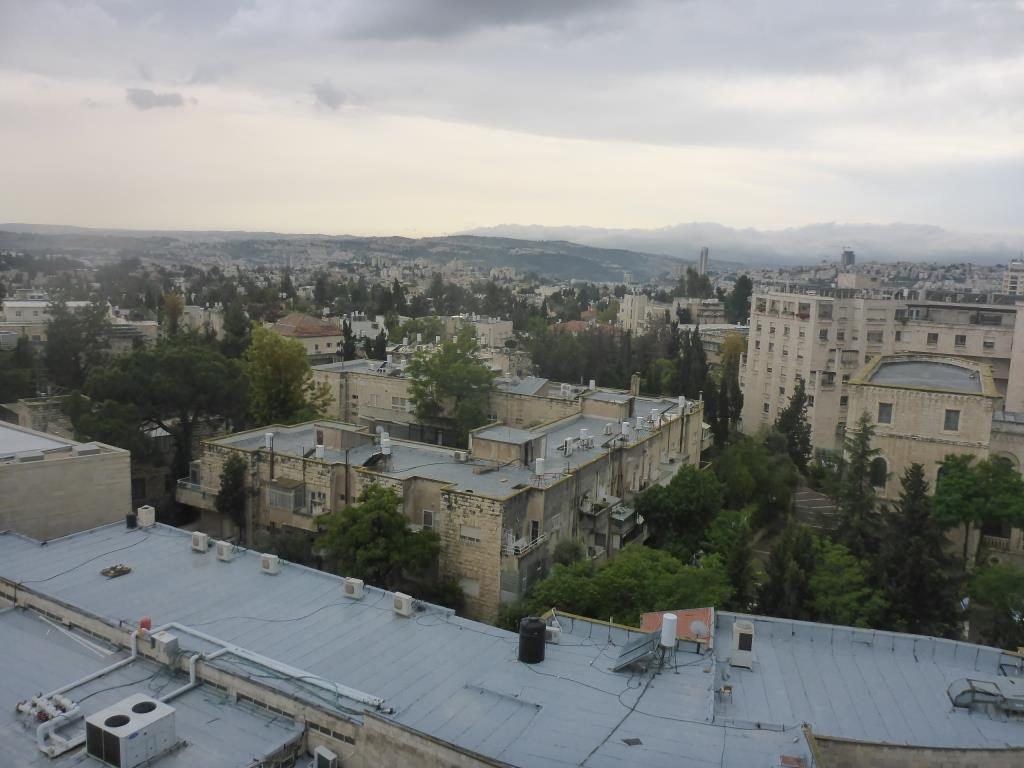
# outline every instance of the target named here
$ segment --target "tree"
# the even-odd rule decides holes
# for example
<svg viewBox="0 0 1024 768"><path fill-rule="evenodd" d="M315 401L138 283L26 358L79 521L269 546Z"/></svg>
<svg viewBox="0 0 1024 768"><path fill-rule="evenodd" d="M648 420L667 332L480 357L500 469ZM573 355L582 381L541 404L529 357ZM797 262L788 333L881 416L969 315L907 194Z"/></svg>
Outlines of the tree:
<svg viewBox="0 0 1024 768"><path fill-rule="evenodd" d="M329 394L315 383L304 347L298 341L286 338L270 329L255 325L252 330L252 341L245 355L246 369L250 384L250 417L256 423L262 425L278 423L296 423L316 418L324 411Z"/></svg>
<svg viewBox="0 0 1024 768"><path fill-rule="evenodd" d="M377 336L373 339L368 358L379 360L386 360L387 356L387 343L388 339L386 329L381 329Z"/></svg>
<svg viewBox="0 0 1024 768"><path fill-rule="evenodd" d="M109 418L103 419L104 413L122 423L134 424L136 432L158 427L170 434L175 444L174 468L179 478L188 474L196 425L201 421L219 418L235 423L243 417L247 396L246 380L241 365L226 358L208 344L183 335L179 339L162 341L152 348L141 349L92 371L84 389L93 404L88 413L97 428L92 433L117 425Z"/></svg>
<svg viewBox="0 0 1024 768"><path fill-rule="evenodd" d="M552 553L552 562L556 564L569 565L573 563L584 559L586 552L584 544L580 540L569 538L562 538L556 545Z"/></svg>
<svg viewBox="0 0 1024 768"><path fill-rule="evenodd" d="M963 525L963 567L966 572L969 560L969 545L972 526L1003 522L1020 525L1024 522L1024 480L1008 461L1000 457L990 457L973 464L973 455L947 455L940 468L935 497L935 512L941 523L947 527Z"/></svg>
<svg viewBox="0 0 1024 768"><path fill-rule="evenodd" d="M326 522L326 533L321 541L327 560L333 562L340 573L365 580L369 583L386 588L393 588L404 583L403 570L420 572L436 561L440 548L439 536L435 531L427 529L416 532L409 530L407 519L401 511L401 500L393 489L373 484L365 489L359 497L358 502L332 514Z"/></svg>
<svg viewBox="0 0 1024 768"><path fill-rule="evenodd" d="M223 354L230 358L238 358L242 356L249 343L250 337L250 321L240 300L237 297L229 303L224 312L223 333L221 348Z"/></svg>
<svg viewBox="0 0 1024 768"><path fill-rule="evenodd" d="M712 472L701 470L692 465L687 464L680 467L667 485L648 488L636 498L636 511L647 520L651 545L671 550L677 556L687 559L697 550L709 523L722 508L725 489Z"/></svg>
<svg viewBox="0 0 1024 768"><path fill-rule="evenodd" d="M47 342L44 357L45 367L55 385L68 389L78 389L82 387L91 371L105 359L108 346L107 333L109 326L107 305L96 303L72 311L63 300L56 300L48 306Z"/></svg>
<svg viewBox="0 0 1024 768"><path fill-rule="evenodd" d="M978 616L977 624L984 641L997 647L1014 649L1024 645L1024 571L1011 565L997 564L983 567L977 570L970 579L969 592L972 603L972 614Z"/></svg>
<svg viewBox="0 0 1024 768"><path fill-rule="evenodd" d="M37 393L35 382L35 356L28 338L24 336L19 336L14 350L8 351L0 351L0 403L11 402L20 398L34 397Z"/></svg>
<svg viewBox="0 0 1024 768"><path fill-rule="evenodd" d="M857 427L844 439L845 457L839 487L838 506L840 519L837 534L838 541L843 544L858 558L877 551L876 495L872 481L872 460L879 455L879 450L871 445L874 434L874 426L869 415L864 412L857 423Z"/></svg>
<svg viewBox="0 0 1024 768"><path fill-rule="evenodd" d="M170 291L165 295L163 305L163 317L165 332L167 336L172 337L176 336L180 329L180 322L184 311L185 305L183 297L175 291Z"/></svg>
<svg viewBox="0 0 1024 768"><path fill-rule="evenodd" d="M885 596L871 585L869 566L865 561L859 560L844 546L824 539L821 544L816 564L808 582L811 595L811 603L815 620L832 624L862 627L877 627L886 608Z"/></svg>
<svg viewBox="0 0 1024 768"><path fill-rule="evenodd" d="M775 433L768 433L765 443L746 436L741 436L720 453L712 467L724 490L724 506L730 509L741 509L753 504L754 510L750 523L753 528L758 529L772 525L788 513L797 476L797 472L785 450L776 450L768 445L782 444L783 438Z"/></svg>
<svg viewBox="0 0 1024 768"><path fill-rule="evenodd" d="M342 323L342 334L343 338L342 345L342 353L343 361L349 361L356 358L356 344L351 324L347 318Z"/></svg>
<svg viewBox="0 0 1024 768"><path fill-rule="evenodd" d="M801 377L797 382L792 395L788 404L779 414L774 428L786 437L787 451L792 461L802 473L806 473L812 451L811 442L811 427L807 419L807 399L804 382Z"/></svg>
<svg viewBox="0 0 1024 768"><path fill-rule="evenodd" d="M766 580L762 583L759 595L759 612L772 616L795 619L813 619L810 581L814 572L818 555L818 542L816 536L805 526L791 522L771 552L766 569Z"/></svg>
<svg viewBox="0 0 1024 768"><path fill-rule="evenodd" d="M750 311L750 301L753 290L753 283L750 277L744 274L739 277L724 302L724 308L727 321L733 323L745 323L749 317Z"/></svg>
<svg viewBox="0 0 1024 768"><path fill-rule="evenodd" d="M247 466L245 460L233 452L225 462L220 477L219 491L215 499L215 509L223 517L232 521L242 533L242 539L247 528L246 521L246 513L247 497L246 480Z"/></svg>
<svg viewBox="0 0 1024 768"><path fill-rule="evenodd" d="M488 366L476 357L477 345L474 331L471 326L464 326L455 338L442 344L435 352L422 351L415 354L406 369L410 380L410 395L418 420L425 422L439 419L450 414L457 441L464 442L470 430L487 422L489 401L495 374Z"/></svg>
<svg viewBox="0 0 1024 768"><path fill-rule="evenodd" d="M913 463L907 468L901 480L902 490L900 498L886 516L883 540L877 564L881 583L888 603L885 625L904 632L934 636L954 636L957 631L957 597L953 581L948 574L949 559L945 552L945 534L934 515L922 464Z"/></svg>
<svg viewBox="0 0 1024 768"><path fill-rule="evenodd" d="M748 512L739 510L723 510L716 515L706 530L702 549L709 553L719 555L724 563L727 577L732 589L732 599L727 607L742 611L748 610L756 592L756 580L753 559L752 539Z"/></svg>
<svg viewBox="0 0 1024 768"><path fill-rule="evenodd" d="M746 349L746 340L738 334L730 334L724 339L721 350L720 362L723 379L728 382L728 402L729 406L728 419L731 426L736 425L742 415L743 395L739 380L739 371L741 359Z"/></svg>

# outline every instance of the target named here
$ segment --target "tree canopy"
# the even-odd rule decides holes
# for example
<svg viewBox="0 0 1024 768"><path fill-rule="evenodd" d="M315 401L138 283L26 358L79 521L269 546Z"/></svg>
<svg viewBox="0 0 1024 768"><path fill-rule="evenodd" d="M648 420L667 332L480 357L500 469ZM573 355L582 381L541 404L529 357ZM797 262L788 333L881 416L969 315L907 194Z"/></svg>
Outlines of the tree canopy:
<svg viewBox="0 0 1024 768"><path fill-rule="evenodd" d="M794 464L801 472L805 472L812 453L811 438L811 427L807 419L807 398L804 381L801 377L797 382L787 406L779 413L775 425L775 429L785 436L787 451Z"/></svg>
<svg viewBox="0 0 1024 768"><path fill-rule="evenodd" d="M323 412L328 396L324 388L316 385L305 350L298 341L284 337L265 327L253 326L252 341L245 354L246 368L250 386L250 415L253 422L262 425L278 423L295 423L316 418Z"/></svg>
<svg viewBox="0 0 1024 768"><path fill-rule="evenodd" d="M109 345L107 335L109 324L107 306L101 302L72 310L63 299L51 303L48 308L47 341L44 356L45 367L53 383L65 389L81 389L91 371L103 362Z"/></svg>
<svg viewBox="0 0 1024 768"><path fill-rule="evenodd" d="M855 556L860 557L877 551L878 537L878 527L875 489L872 480L872 463L880 450L873 446L874 426L869 414L864 413L859 419L855 428L846 436L844 460L839 485L838 505L840 516L837 540L847 546Z"/></svg>
<svg viewBox="0 0 1024 768"><path fill-rule="evenodd" d="M636 498L636 511L646 520L650 533L649 541L652 546L664 548L685 559L697 551L707 526L722 507L725 490L714 473L686 464L679 468L666 486L656 485L646 490Z"/></svg>
<svg viewBox="0 0 1024 768"><path fill-rule="evenodd" d="M247 469L246 462L236 453L231 453L225 462L219 480L219 490L215 500L215 507L217 512L224 517L232 521L244 535L246 531L246 506L247 500L246 477Z"/></svg>

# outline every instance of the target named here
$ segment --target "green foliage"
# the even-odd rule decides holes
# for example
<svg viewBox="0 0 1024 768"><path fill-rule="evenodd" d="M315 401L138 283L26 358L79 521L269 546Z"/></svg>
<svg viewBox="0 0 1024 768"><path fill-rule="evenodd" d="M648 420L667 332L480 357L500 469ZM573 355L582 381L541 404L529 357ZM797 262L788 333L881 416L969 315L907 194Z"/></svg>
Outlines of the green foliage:
<svg viewBox="0 0 1024 768"><path fill-rule="evenodd" d="M83 386L90 372L105 360L108 347L107 333L109 326L106 304L98 303L72 311L62 299L50 304L48 308L50 319L47 325L47 341L44 358L46 370L54 384L65 389L78 389Z"/></svg>
<svg viewBox="0 0 1024 768"><path fill-rule="evenodd" d="M756 577L753 560L752 536L749 523L749 511L742 510L723 510L716 515L706 530L702 549L710 554L718 555L724 563L726 572L732 591L732 597L726 607L742 611L748 610L756 592Z"/></svg>
<svg viewBox="0 0 1024 768"><path fill-rule="evenodd" d="M750 312L750 301L753 290L753 283L749 276L743 274L737 280L724 302L724 307L727 321L733 323L744 323L748 320Z"/></svg>
<svg viewBox="0 0 1024 768"><path fill-rule="evenodd" d="M837 501L840 515L840 520L837 535L838 541L846 546L857 558L877 552L878 544L877 532L879 527L876 508L876 496L872 480L871 463L880 451L871 445L874 435L874 425L870 416L865 412L858 420L856 428L845 438L845 457Z"/></svg>
<svg viewBox="0 0 1024 768"><path fill-rule="evenodd" d="M786 437L787 451L794 464L802 473L806 471L812 453L811 438L811 427L807 419L807 399L804 381L801 377L798 381L788 404L779 414L775 424L775 429Z"/></svg>
<svg viewBox="0 0 1024 768"><path fill-rule="evenodd" d="M262 425L278 423L296 423L316 418L323 412L329 394L315 384L306 353L301 343L284 337L265 327L255 325L252 330L252 341L245 354L246 370L250 384L250 415L253 422Z"/></svg>
<svg viewBox="0 0 1024 768"><path fill-rule="evenodd" d="M708 385L708 366L706 354L701 341L698 327L688 332L684 331L680 333L680 353L678 363L679 367L678 382L681 394L690 399L697 399L703 391L706 396L712 396L712 390Z"/></svg>
<svg viewBox="0 0 1024 768"><path fill-rule="evenodd" d="M759 612L776 617L807 620L813 619L813 597L811 591L811 582L818 555L818 540L806 526L791 523L773 548L766 567L766 579L761 586L759 594Z"/></svg>
<svg viewBox="0 0 1024 768"><path fill-rule="evenodd" d="M184 312L185 304L183 297L175 291L171 291L165 295L163 305L163 324L166 335L170 337L174 337L179 333L181 318Z"/></svg>
<svg viewBox="0 0 1024 768"><path fill-rule="evenodd" d="M0 403L12 402L20 398L34 397L37 393L36 382L36 356L29 341L26 337L22 336L17 339L15 349L10 351L0 351Z"/></svg>
<svg viewBox="0 0 1024 768"><path fill-rule="evenodd" d="M965 571L969 560L970 528L988 523L1004 522L1019 526L1024 525L1024 480L1008 461L1000 457L992 457L973 463L973 455L947 455L940 468L934 503L937 519L947 527L962 525L964 530L963 563Z"/></svg>
<svg viewBox="0 0 1024 768"><path fill-rule="evenodd" d="M103 431L100 427L122 428L132 423L137 431L159 426L170 434L176 446L174 468L178 477L186 476L192 456L192 444L197 422L220 417L230 421L237 421L243 416L247 398L246 380L242 368L237 362L227 359L211 346L189 336L183 336L117 359L105 367L93 369L83 390L93 404L80 415L76 430L87 430L81 416L86 413L102 423L87 432L94 435Z"/></svg>
<svg viewBox="0 0 1024 768"><path fill-rule="evenodd" d="M470 430L487 422L490 395L495 374L475 356L477 345L472 326L464 326L455 339L443 343L437 352L420 352L414 355L406 370L410 378L410 397L414 405L418 419L427 422L447 417L452 419L457 442L464 443Z"/></svg>
<svg viewBox="0 0 1024 768"><path fill-rule="evenodd" d="M359 497L358 502L332 514L326 521L326 532L321 541L327 560L333 563L340 573L361 579L378 586L392 588L402 583L404 569L414 572L422 571L435 562L440 550L440 542L437 532L431 530L411 531L400 508L401 500L393 490L375 484L367 487Z"/></svg>
<svg viewBox="0 0 1024 768"><path fill-rule="evenodd" d="M730 509L741 509L753 503L755 510L750 523L756 529L772 525L788 513L797 476L796 470L785 451L772 450L767 444L746 436L741 436L722 451L711 467L724 488L724 506Z"/></svg>
<svg viewBox="0 0 1024 768"><path fill-rule="evenodd" d="M315 567L318 560L313 553L313 545L314 541L312 535L297 531L258 531L255 536L254 546L261 552L276 555L290 562Z"/></svg>
<svg viewBox="0 0 1024 768"><path fill-rule="evenodd" d="M217 513L230 520L243 532L246 528L246 507L247 497L246 482L247 466L245 461L237 453L232 453L225 462L219 480L219 490L215 500L215 506Z"/></svg>
<svg viewBox="0 0 1024 768"><path fill-rule="evenodd" d="M422 334L423 343L433 343L438 336L443 337L444 333L443 321L436 315L429 315L410 319L402 324L395 335L397 339L408 338L412 344L416 342L417 334Z"/></svg>
<svg viewBox="0 0 1024 768"><path fill-rule="evenodd" d="M643 612L721 605L730 599L731 593L724 567L717 557L707 557L697 566L688 566L665 552L641 546L633 546L625 549L612 560L596 568L588 561L580 561L567 566L557 564L551 577L536 585L526 605L536 614L553 608L590 617L637 625Z"/></svg>
<svg viewBox="0 0 1024 768"><path fill-rule="evenodd" d="M1024 571L1012 565L999 564L982 567L973 574L969 584L969 592L972 602L972 612L977 618L976 624L984 641L997 647L1013 649L1024 645Z"/></svg>
<svg viewBox="0 0 1024 768"><path fill-rule="evenodd" d="M946 538L932 510L932 502L922 465L915 463L907 468L901 481L902 492L899 500L885 516L885 528L877 565L881 582L888 604L884 624L899 631L936 636L956 636L958 632L958 601L955 582L949 576L949 559L945 552Z"/></svg>
<svg viewBox="0 0 1024 768"><path fill-rule="evenodd" d="M693 298L711 298L714 294L711 284L710 279L707 275L700 275L696 269L692 266L688 266L685 274L679 280L678 284L673 292L675 295Z"/></svg>
<svg viewBox="0 0 1024 768"><path fill-rule="evenodd" d="M687 558L697 551L709 523L722 508L725 489L713 472L699 469L689 464L680 467L667 485L648 488L636 498L636 511L646 519L650 534L649 541L651 545L671 550L680 557Z"/></svg>
<svg viewBox="0 0 1024 768"><path fill-rule="evenodd" d="M581 560L585 557L586 552L583 543L577 539L567 538L562 538L555 546L552 555L552 563L563 565L568 565Z"/></svg>
<svg viewBox="0 0 1024 768"><path fill-rule="evenodd" d="M240 299L236 298L227 305L224 312L223 333L221 344L221 350L226 357L233 358L238 358L242 356L249 343L250 335L250 321Z"/></svg>
<svg viewBox="0 0 1024 768"><path fill-rule="evenodd" d="M886 601L882 594L871 585L868 563L858 559L844 546L825 540L820 543L817 561L809 580L812 607L815 620L827 623L849 626L866 627L877 627L886 609Z"/></svg>

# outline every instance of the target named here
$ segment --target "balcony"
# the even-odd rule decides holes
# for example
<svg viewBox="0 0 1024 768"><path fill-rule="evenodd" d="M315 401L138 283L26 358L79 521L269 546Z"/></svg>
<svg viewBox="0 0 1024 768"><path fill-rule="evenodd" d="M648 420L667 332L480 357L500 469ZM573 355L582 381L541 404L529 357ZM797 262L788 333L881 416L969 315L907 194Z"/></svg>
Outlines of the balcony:
<svg viewBox="0 0 1024 768"><path fill-rule="evenodd" d="M198 483L193 482L188 478L178 479L175 494L175 500L180 504L202 510L214 511L216 498L218 494L218 489L205 488Z"/></svg>
<svg viewBox="0 0 1024 768"><path fill-rule="evenodd" d="M510 543L503 544L502 551L503 556L516 557L518 558L523 557L535 550L546 542L548 536L542 532L536 539L530 540L526 538L522 538Z"/></svg>

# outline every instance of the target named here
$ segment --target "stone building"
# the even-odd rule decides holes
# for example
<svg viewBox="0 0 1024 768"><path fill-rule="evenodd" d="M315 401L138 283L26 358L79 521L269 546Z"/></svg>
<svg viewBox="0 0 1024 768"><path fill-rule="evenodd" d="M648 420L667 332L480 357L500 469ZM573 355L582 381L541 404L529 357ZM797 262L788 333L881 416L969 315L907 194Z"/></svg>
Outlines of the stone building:
<svg viewBox="0 0 1024 768"><path fill-rule="evenodd" d="M232 536L235 527L215 514L213 505L223 464L232 453L243 457L249 469L249 530L286 529L317 532L321 518L355 500L367 485L375 482L397 490L410 526L436 529L442 539L441 573L461 583L470 615L493 621L501 604L515 600L549 570L551 548L562 538L581 540L593 560L612 556L629 542L646 538L645 526L628 503L634 495L651 484L667 482L681 463L698 464L707 436L702 420L703 403L656 399L604 390L588 392L580 401L576 413L530 430L496 423L472 432L467 451L396 438L356 425L322 420L292 427L273 426L206 442L190 478L179 482L178 501L204 511L201 527L216 537Z"/></svg>
<svg viewBox="0 0 1024 768"><path fill-rule="evenodd" d="M343 336L340 323L319 319L299 313L292 313L282 318L271 326L274 331L283 336L300 342L311 358L329 359L341 350L343 343Z"/></svg>

